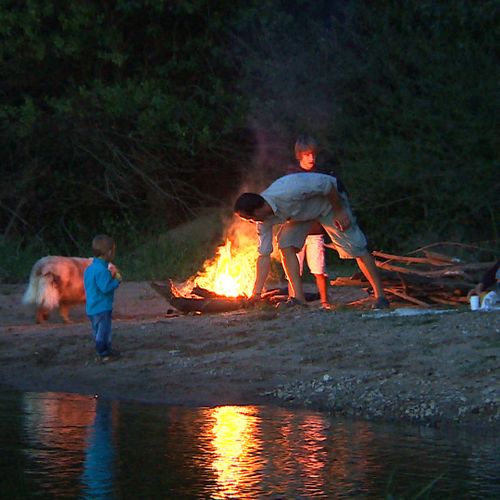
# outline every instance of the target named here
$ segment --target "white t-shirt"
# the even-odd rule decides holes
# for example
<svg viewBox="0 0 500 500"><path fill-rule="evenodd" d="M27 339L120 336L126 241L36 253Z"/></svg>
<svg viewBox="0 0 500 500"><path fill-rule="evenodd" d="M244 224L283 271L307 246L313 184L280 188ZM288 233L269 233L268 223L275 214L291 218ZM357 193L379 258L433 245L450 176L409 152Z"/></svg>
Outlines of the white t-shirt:
<svg viewBox="0 0 500 500"><path fill-rule="evenodd" d="M263 222L257 224L257 233L259 237L259 254L270 254L272 250L272 229L275 224L282 224L288 221L310 221L315 220L333 211L328 196L332 188L337 189L336 179L332 176L318 173L307 172L287 175L278 179L269 186L261 195L273 210L274 216Z"/></svg>

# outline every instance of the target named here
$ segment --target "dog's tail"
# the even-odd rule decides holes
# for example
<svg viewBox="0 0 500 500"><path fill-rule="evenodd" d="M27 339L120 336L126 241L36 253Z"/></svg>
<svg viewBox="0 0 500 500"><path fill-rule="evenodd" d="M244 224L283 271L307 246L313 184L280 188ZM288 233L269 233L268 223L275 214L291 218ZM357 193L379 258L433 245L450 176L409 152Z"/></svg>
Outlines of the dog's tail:
<svg viewBox="0 0 500 500"><path fill-rule="evenodd" d="M28 287L25 292L22 300L23 304L35 304L39 307L43 307L49 310L51 310L59 306L59 291L57 285L57 278L49 271L44 272L43 263L39 261L34 266L31 272Z"/></svg>

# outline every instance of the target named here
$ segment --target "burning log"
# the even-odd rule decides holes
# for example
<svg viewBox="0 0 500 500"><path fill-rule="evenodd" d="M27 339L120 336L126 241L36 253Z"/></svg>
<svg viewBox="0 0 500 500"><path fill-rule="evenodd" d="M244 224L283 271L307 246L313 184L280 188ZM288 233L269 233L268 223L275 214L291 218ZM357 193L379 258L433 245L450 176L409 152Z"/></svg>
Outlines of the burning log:
<svg viewBox="0 0 500 500"><path fill-rule="evenodd" d="M249 303L248 299L241 297L226 297L222 298L211 292L212 296L204 298L190 298L182 296L170 279L166 283L150 282L150 286L162 296L174 307L178 310L185 313L193 312L214 313L233 311L247 307Z"/></svg>
<svg viewBox="0 0 500 500"><path fill-rule="evenodd" d="M152 282L149 284L154 290L162 296L177 310L184 313L196 312L207 313L214 313L227 312L247 308L251 308L257 305L275 305L279 302L288 300L288 288L276 288L263 292L260 301L256 302L249 301L247 297L243 296L235 297L229 297L221 296L214 292L198 286L194 287L191 292L192 295L196 295L199 297L187 297L181 294L174 285L171 279L164 283ZM313 301L319 299L319 293L305 293L306 301Z"/></svg>
<svg viewBox="0 0 500 500"><path fill-rule="evenodd" d="M495 262L483 262L465 263L453 257L423 250L424 257L414 256L401 256L376 251L372 253L379 271L383 286L386 293L394 301L403 301L421 307L427 307L435 305L458 305L467 302L467 294L480 280L485 271L492 266ZM359 273L350 277L340 277L330 282L334 286L356 286L369 289L370 285L364 276Z"/></svg>

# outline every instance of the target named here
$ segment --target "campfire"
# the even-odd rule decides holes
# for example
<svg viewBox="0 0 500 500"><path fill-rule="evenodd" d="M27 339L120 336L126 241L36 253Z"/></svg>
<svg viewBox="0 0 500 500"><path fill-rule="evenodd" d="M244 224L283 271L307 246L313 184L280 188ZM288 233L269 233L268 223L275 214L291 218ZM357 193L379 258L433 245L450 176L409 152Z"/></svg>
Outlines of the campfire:
<svg viewBox="0 0 500 500"><path fill-rule="evenodd" d="M237 221L227 232L227 236L224 243L218 247L215 257L206 261L198 273L183 283L175 285L171 279L164 283L152 282L151 286L159 293L166 298L171 305L182 312L220 312L240 309L250 305L248 299L251 295L255 277L255 266L258 255L257 250L257 242L254 226L248 228L248 224Z"/></svg>
<svg viewBox="0 0 500 500"><path fill-rule="evenodd" d="M255 263L257 259L257 250L255 242L247 242L250 244L242 244L235 246L229 238L226 238L225 244L219 247L215 258L204 263L203 270L193 278L194 287L210 290L217 295L225 297L249 297L251 294L255 276Z"/></svg>
<svg viewBox="0 0 500 500"><path fill-rule="evenodd" d="M152 288L165 298L177 310L184 313L197 312L207 313L222 312L255 307L248 299L251 295L255 278L256 261L258 256L257 247L257 239L254 226L242 221L236 220L227 232L227 236L224 243L218 247L215 257L204 262L201 271L183 283L175 285L171 278L163 283L155 282L151 283ZM288 298L288 288L274 288L263 292L261 304L269 304L273 305ZM314 300L318 298L318 294L306 294L306 300Z"/></svg>

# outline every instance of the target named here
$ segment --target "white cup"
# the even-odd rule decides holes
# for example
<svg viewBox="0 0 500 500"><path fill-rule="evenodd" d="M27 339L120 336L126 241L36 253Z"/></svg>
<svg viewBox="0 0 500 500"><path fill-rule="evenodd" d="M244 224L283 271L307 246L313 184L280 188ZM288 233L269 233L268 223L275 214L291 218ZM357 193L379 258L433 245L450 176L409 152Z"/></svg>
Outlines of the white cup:
<svg viewBox="0 0 500 500"><path fill-rule="evenodd" d="M470 298L470 307L472 311L475 311L479 309L480 307L480 297L477 295L472 295Z"/></svg>

